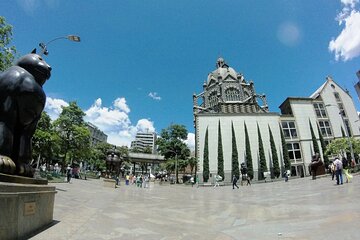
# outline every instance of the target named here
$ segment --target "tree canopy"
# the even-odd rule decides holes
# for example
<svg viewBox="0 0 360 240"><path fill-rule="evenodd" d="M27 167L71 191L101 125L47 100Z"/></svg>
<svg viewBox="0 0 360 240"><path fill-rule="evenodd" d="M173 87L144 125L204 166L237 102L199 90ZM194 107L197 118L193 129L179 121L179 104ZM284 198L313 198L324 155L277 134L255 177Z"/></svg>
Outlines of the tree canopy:
<svg viewBox="0 0 360 240"><path fill-rule="evenodd" d="M0 72L4 71L5 70L9 67L10 67L15 58L16 51L16 47L14 46L9 46L11 42L12 38L12 26L7 23L6 24L6 19L2 16L0 16Z"/></svg>
<svg viewBox="0 0 360 240"><path fill-rule="evenodd" d="M85 158L90 155L90 131L85 125L83 118L85 114L75 102L70 102L68 107L63 107L62 112L59 117L54 123L55 128L61 138L61 153L63 156L64 165L66 162L70 162L74 159L80 160Z"/></svg>
<svg viewBox="0 0 360 240"><path fill-rule="evenodd" d="M184 125L171 124L168 128L164 129L162 129L160 136L157 140L156 143L158 146L158 150L162 156L163 155L166 159L173 159L176 157L179 159L185 159L190 155L190 151L186 144L184 142L187 138L187 131Z"/></svg>
<svg viewBox="0 0 360 240"><path fill-rule="evenodd" d="M346 138L341 138L331 141L326 147L326 149L325 154L330 155L339 155L342 157L346 157L346 153L349 152L350 152L350 148L349 141L350 140L352 145L353 151L355 154L359 154L360 152L360 141L359 139L349 138L349 140Z"/></svg>

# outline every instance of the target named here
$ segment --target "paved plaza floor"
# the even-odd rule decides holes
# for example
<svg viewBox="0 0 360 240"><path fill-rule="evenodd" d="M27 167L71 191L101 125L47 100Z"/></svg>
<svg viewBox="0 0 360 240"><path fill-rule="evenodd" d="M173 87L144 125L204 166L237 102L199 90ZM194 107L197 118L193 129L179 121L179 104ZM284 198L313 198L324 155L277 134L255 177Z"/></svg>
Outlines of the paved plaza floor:
<svg viewBox="0 0 360 240"><path fill-rule="evenodd" d="M102 180L79 180L73 179L71 184L63 183L55 184L57 192L55 199L54 219L56 224L37 234L30 239L142 239L150 240L156 239L185 239L189 240L206 239L226 240L231 239L345 239L359 239L360 227L360 175L353 177L352 182L337 186L329 177L319 178L314 181L309 178L291 179L286 183L281 181L247 186L242 186L238 189L233 190L231 186L217 187L194 187L182 185L162 185L152 183L148 189L138 188L134 186L124 186L123 181L120 187L115 189L104 187Z"/></svg>

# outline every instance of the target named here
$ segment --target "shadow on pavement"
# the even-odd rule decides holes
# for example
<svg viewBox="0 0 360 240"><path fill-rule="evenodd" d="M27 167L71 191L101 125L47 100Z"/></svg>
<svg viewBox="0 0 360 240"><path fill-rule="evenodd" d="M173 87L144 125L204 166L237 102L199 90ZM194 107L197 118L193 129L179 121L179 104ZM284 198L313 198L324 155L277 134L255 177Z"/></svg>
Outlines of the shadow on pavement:
<svg viewBox="0 0 360 240"><path fill-rule="evenodd" d="M27 238L21 238L21 240L29 239L36 236L37 235L53 226L54 226L60 222L61 221L53 220L51 223L37 230L36 230L29 235L25 237Z"/></svg>

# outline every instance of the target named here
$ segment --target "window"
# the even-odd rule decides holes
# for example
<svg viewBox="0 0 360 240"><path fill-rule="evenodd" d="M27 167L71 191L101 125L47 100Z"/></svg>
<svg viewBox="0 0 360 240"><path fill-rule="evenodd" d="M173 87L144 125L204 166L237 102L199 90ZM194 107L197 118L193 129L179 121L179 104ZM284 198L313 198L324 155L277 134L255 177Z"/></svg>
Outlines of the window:
<svg viewBox="0 0 360 240"><path fill-rule="evenodd" d="M326 139L328 140L324 139L325 147L329 145L330 144L332 140L330 139Z"/></svg>
<svg viewBox="0 0 360 240"><path fill-rule="evenodd" d="M216 105L217 103L217 92L215 91L213 92L209 95L208 101L209 99L209 106L212 107Z"/></svg>
<svg viewBox="0 0 360 240"><path fill-rule="evenodd" d="M334 92L334 95L337 102L341 102L341 100L340 96L338 92Z"/></svg>
<svg viewBox="0 0 360 240"><path fill-rule="evenodd" d="M296 143L288 143L287 146L290 160L295 161L301 161L301 155L300 144L295 142Z"/></svg>
<svg viewBox="0 0 360 240"><path fill-rule="evenodd" d="M226 101L240 101L239 90L235 88L231 87L233 88L230 88L226 89L225 94L226 97Z"/></svg>
<svg viewBox="0 0 360 240"><path fill-rule="evenodd" d="M344 116L342 117L347 117L346 113L344 109L344 107L342 103L338 103L338 107L340 111L339 112Z"/></svg>
<svg viewBox="0 0 360 240"><path fill-rule="evenodd" d="M326 118L327 116L323 103L314 103L313 106L314 104L315 111L318 118Z"/></svg>
<svg viewBox="0 0 360 240"><path fill-rule="evenodd" d="M290 139L297 138L297 133L294 121L282 121L282 127L284 135L285 138Z"/></svg>
<svg viewBox="0 0 360 240"><path fill-rule="evenodd" d="M329 121L319 121L319 125L321 133L323 137L328 137L332 136L332 135L331 127Z"/></svg>
<svg viewBox="0 0 360 240"><path fill-rule="evenodd" d="M347 131L348 136L351 137L352 135L351 129L349 123L350 122L346 119L344 119L345 124Z"/></svg>

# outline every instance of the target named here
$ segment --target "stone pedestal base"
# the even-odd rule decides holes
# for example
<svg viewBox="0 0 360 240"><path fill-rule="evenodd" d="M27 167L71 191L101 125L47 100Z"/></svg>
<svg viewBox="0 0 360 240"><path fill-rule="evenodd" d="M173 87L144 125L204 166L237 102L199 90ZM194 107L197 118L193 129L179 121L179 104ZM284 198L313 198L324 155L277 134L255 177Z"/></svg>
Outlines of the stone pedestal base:
<svg viewBox="0 0 360 240"><path fill-rule="evenodd" d="M55 187L43 185L27 184L0 182L0 207L1 211L0 220L0 239L4 240L11 239L25 239L34 232L45 227L53 222L53 214L55 194Z"/></svg>
<svg viewBox="0 0 360 240"><path fill-rule="evenodd" d="M106 179L106 177L103 181L103 186L106 187L116 188L116 181L113 179Z"/></svg>

